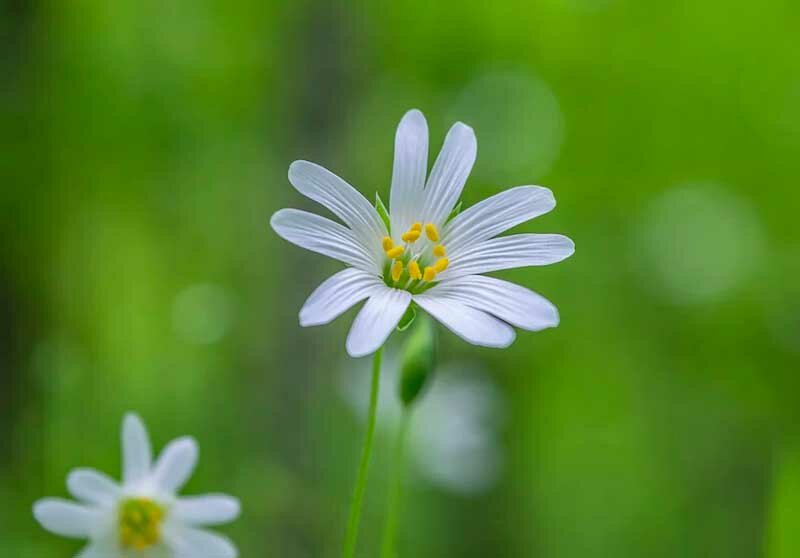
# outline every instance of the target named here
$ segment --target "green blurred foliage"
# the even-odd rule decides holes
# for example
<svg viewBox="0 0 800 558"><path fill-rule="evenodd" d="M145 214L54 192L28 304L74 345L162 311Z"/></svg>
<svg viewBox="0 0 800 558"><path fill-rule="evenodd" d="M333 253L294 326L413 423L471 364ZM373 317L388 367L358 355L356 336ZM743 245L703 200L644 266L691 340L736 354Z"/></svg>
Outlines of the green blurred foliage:
<svg viewBox="0 0 800 558"><path fill-rule="evenodd" d="M292 159L312 159L346 178L371 199L376 189L387 200L394 128L405 110L417 106L428 115L433 151L455 119L475 126L480 154L464 195L466 205L516 184L542 183L553 189L560 206L521 230L566 233L577 242L577 254L561 265L502 273L546 295L561 309L561 327L537 334L523 333L506 352L470 347L443 330L440 359L481 361L505 396L509 420L502 437L506 467L492 491L458 496L410 476L399 543L401 556L621 557L797 556L800 400L800 235L797 224L800 135L800 4L781 0L753 3L716 0L546 0L531 2L132 2L12 0L3 4L0 25L0 479L0 547L3 555L36 558L72 556L81 545L43 532L31 518L31 505L39 496L65 496L64 477L77 465L119 474L118 430L124 411L136 410L147 420L157 447L186 432L199 439L203 457L188 492L225 491L243 499L244 516L227 529L245 556L337 556L363 428L339 396L338 368L352 311L329 327L300 330L296 317L303 300L337 265L291 246L273 235L267 220L281 206L313 207L289 187L285 172ZM365 515L360 555L371 556L377 547L391 443L378 444Z"/></svg>

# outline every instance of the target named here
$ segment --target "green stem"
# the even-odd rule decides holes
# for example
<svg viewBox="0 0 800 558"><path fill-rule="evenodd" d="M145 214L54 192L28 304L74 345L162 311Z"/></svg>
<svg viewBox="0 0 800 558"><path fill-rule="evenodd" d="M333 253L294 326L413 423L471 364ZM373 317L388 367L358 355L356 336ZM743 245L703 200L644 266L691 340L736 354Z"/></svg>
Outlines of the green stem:
<svg viewBox="0 0 800 558"><path fill-rule="evenodd" d="M374 355L373 360L372 375L367 428L363 449L358 470L356 483L350 508L343 553L343 558L353 558L357 542L359 526L367 478L368 469L372 450L376 419L382 354L382 346Z"/></svg>
<svg viewBox="0 0 800 558"><path fill-rule="evenodd" d="M404 407L396 440L393 472L387 500L387 506L381 546L381 558L396 558L396 538L398 518L398 514L402 501L402 485L404 462L405 443L411 415L409 408Z"/></svg>

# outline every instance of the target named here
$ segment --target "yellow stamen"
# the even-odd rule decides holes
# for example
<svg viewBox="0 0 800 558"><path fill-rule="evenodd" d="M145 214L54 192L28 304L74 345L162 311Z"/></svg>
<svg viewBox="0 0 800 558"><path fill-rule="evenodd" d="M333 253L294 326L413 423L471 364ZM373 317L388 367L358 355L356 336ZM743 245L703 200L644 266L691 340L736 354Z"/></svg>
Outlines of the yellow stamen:
<svg viewBox="0 0 800 558"><path fill-rule="evenodd" d="M382 246L384 250L388 252L390 250L394 247L394 243L391 237L387 236L382 238Z"/></svg>
<svg viewBox="0 0 800 558"><path fill-rule="evenodd" d="M410 230L415 231L422 231L422 223L418 222L416 222L411 225Z"/></svg>
<svg viewBox="0 0 800 558"><path fill-rule="evenodd" d="M425 231L427 236L431 241L435 242L439 240L439 234L437 229L435 225L431 223L425 224Z"/></svg>
<svg viewBox="0 0 800 558"><path fill-rule="evenodd" d="M403 264L401 260L395 260L392 265L391 271L391 275L394 282L398 282L403 272Z"/></svg>
<svg viewBox="0 0 800 558"><path fill-rule="evenodd" d="M409 275L412 279L417 280L421 279L422 275L418 262L416 260L412 260L408 265L408 271Z"/></svg>
<svg viewBox="0 0 800 558"><path fill-rule="evenodd" d="M424 281L429 282L433 281L436 275L436 271L433 267L429 266L425 268L423 278Z"/></svg>
<svg viewBox="0 0 800 558"><path fill-rule="evenodd" d="M403 254L405 250L403 246L395 246L395 247L388 250L386 250L386 254L389 258L393 259L397 258Z"/></svg>
<svg viewBox="0 0 800 558"><path fill-rule="evenodd" d="M119 510L119 529L120 543L123 548L132 548L136 550L144 550L158 544L161 539L161 525L165 516L164 510L157 503L145 498L134 498L123 502Z"/></svg>
<svg viewBox="0 0 800 558"><path fill-rule="evenodd" d="M445 257L441 257L443 258L438 259L433 266L433 267L437 273L441 273L443 271L448 267L449 263L449 259Z"/></svg>
<svg viewBox="0 0 800 558"><path fill-rule="evenodd" d="M401 237L404 242L411 243L415 242L420 236L420 231L414 230L409 230L401 236Z"/></svg>
<svg viewBox="0 0 800 558"><path fill-rule="evenodd" d="M442 245L438 245L433 248L433 254L438 257L443 257L446 255L446 251L444 246Z"/></svg>

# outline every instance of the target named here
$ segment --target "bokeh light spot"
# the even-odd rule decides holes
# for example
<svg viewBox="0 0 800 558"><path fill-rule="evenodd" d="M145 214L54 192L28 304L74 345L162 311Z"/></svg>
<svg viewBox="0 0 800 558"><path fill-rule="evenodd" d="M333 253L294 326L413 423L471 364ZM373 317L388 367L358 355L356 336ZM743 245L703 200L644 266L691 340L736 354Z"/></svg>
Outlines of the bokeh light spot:
<svg viewBox="0 0 800 558"><path fill-rule="evenodd" d="M489 184L519 184L537 179L549 171L558 156L564 137L564 121L557 99L548 84L531 74L520 70L496 71L481 74L462 91L449 114L449 121L463 121L474 128L478 139L479 160L473 171L475 177Z"/></svg>
<svg viewBox="0 0 800 558"><path fill-rule="evenodd" d="M229 329L233 318L233 304L231 295L221 286L210 284L196 284L185 289L176 296L173 306L173 327L176 334L184 341L195 344L209 344L214 343L222 339Z"/></svg>
<svg viewBox="0 0 800 558"><path fill-rule="evenodd" d="M646 209L635 233L637 266L645 275L645 285L657 295L678 304L696 304L716 301L742 284L758 267L764 253L764 235L761 223L751 203L730 190L716 184L699 183L684 185L665 192L651 202Z"/></svg>

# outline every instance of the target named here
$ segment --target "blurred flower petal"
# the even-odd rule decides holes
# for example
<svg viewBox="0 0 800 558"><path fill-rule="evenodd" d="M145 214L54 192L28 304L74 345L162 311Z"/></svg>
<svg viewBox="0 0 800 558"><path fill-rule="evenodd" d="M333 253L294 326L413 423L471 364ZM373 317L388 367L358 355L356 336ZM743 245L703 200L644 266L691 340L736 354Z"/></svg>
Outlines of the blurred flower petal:
<svg viewBox="0 0 800 558"><path fill-rule="evenodd" d="M233 521L240 514L240 504L238 500L230 496L217 494L191 497L183 497L178 499L172 509L174 517L190 525L215 525Z"/></svg>
<svg viewBox="0 0 800 558"><path fill-rule="evenodd" d="M115 498L119 496L120 492L120 487L109 477L93 469L88 469L83 468L73 470L69 475L67 481L67 485L70 492L75 498L91 504L107 505L113 502Z"/></svg>
<svg viewBox="0 0 800 558"><path fill-rule="evenodd" d="M196 466L199 452L196 441L188 436L170 442L161 454L152 472L152 480L159 489L169 493L177 491L188 481Z"/></svg>
<svg viewBox="0 0 800 558"><path fill-rule="evenodd" d="M59 499L48 498L39 501L35 504L33 513L38 522L47 530L64 537L77 538L86 538L90 536L95 528L100 517L100 512L90 507Z"/></svg>
<svg viewBox="0 0 800 558"><path fill-rule="evenodd" d="M123 483L129 484L141 481L149 472L152 459L150 441L144 425L138 415L132 413L125 416L123 424L122 438L123 458Z"/></svg>

